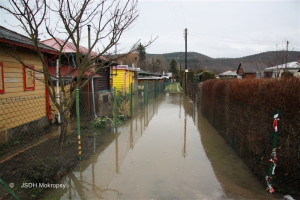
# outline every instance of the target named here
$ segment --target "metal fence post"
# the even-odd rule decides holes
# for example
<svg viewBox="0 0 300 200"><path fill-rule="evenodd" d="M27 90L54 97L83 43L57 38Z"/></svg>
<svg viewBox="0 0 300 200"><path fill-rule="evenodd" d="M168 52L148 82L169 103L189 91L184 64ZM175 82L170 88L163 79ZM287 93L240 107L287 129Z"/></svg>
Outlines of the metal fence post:
<svg viewBox="0 0 300 200"><path fill-rule="evenodd" d="M133 107L132 103L133 103L132 99L133 93L133 83L131 83L130 88L130 115L132 118L133 114Z"/></svg>
<svg viewBox="0 0 300 200"><path fill-rule="evenodd" d="M116 91L116 87L114 87L114 118L115 130L117 130L117 102L116 99L117 101Z"/></svg>
<svg viewBox="0 0 300 200"><path fill-rule="evenodd" d="M147 86L146 81L144 81L143 85L144 83L144 106L146 103L146 84Z"/></svg>
<svg viewBox="0 0 300 200"><path fill-rule="evenodd" d="M79 103L79 89L76 89L76 105L77 121L77 125L78 141L78 145L79 155L78 153L79 157L79 160L81 160L81 140L80 125L80 112L79 108L80 110Z"/></svg>
<svg viewBox="0 0 300 200"><path fill-rule="evenodd" d="M155 99L157 96L157 80L154 80L155 86L155 90L154 88L155 92Z"/></svg>
<svg viewBox="0 0 300 200"><path fill-rule="evenodd" d="M9 187L0 177L0 182L9 193L17 200L19 200L19 199L16 195L12 190L13 189L9 188Z"/></svg>
<svg viewBox="0 0 300 200"><path fill-rule="evenodd" d="M148 93L149 85L148 81L146 81L146 105L148 102Z"/></svg>

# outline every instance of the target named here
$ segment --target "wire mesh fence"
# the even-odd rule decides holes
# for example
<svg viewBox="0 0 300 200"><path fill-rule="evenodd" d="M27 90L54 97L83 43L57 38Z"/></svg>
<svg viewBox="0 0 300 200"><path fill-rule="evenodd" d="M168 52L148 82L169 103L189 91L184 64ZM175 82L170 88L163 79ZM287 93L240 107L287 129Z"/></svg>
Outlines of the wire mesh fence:
<svg viewBox="0 0 300 200"><path fill-rule="evenodd" d="M59 144L59 137L62 133L63 127L57 123L58 113L53 104L48 107L46 103L46 95L23 96L0 99L0 179L6 186L0 182L0 199L10 199L14 197L7 189L7 187L13 190L17 196L25 198L37 199L42 192L39 183L56 183L62 176L79 162L78 125L79 123L82 130L80 141L80 150L82 150L82 158L85 159L97 148L104 144L102 140L104 134L109 134L113 137L113 129L116 125L119 126L129 118L134 116L137 111L143 109L150 99L157 97L164 89L167 83L160 81L143 81L139 85L131 86L129 90L115 90L89 92L85 91L80 91L78 100L80 109L76 109L76 103L70 108L63 147L61 148ZM78 124L77 114L77 110L79 110L80 115Z"/></svg>
<svg viewBox="0 0 300 200"><path fill-rule="evenodd" d="M190 82L189 82L187 86L187 94L194 103L198 102L197 101L197 97L198 91L199 90L198 87L198 83Z"/></svg>
<svg viewBox="0 0 300 200"><path fill-rule="evenodd" d="M0 116L0 143L5 143L10 139L9 137L21 136L25 134L35 135L36 131L35 127L47 127L48 123L46 113L45 95L34 95L30 96L18 96L6 98L0 98L0 111L1 109ZM33 130L27 131L29 127L33 127Z"/></svg>

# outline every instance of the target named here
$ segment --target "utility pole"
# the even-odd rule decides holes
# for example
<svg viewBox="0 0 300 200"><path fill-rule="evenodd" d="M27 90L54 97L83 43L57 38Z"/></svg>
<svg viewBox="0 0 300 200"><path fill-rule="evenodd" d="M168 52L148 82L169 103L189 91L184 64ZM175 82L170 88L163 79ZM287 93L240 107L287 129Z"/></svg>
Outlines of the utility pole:
<svg viewBox="0 0 300 200"><path fill-rule="evenodd" d="M185 28L185 94L187 91L187 28Z"/></svg>
<svg viewBox="0 0 300 200"><path fill-rule="evenodd" d="M288 55L288 49L289 41L287 41L286 48L286 57L285 68L287 69Z"/></svg>

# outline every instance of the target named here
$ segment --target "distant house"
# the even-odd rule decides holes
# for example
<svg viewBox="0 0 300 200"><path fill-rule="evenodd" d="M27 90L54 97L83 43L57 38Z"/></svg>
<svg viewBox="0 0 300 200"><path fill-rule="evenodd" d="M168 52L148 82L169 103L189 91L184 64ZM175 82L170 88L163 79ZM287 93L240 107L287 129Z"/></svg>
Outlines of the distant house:
<svg viewBox="0 0 300 200"><path fill-rule="evenodd" d="M267 65L261 62L241 62L238 67L238 68L236 72L239 77L237 78L263 78L263 72L265 67L266 69Z"/></svg>
<svg viewBox="0 0 300 200"><path fill-rule="evenodd" d="M163 75L159 73L155 72L149 72L141 70L138 74L139 89L144 90L145 83L149 84L151 84L147 86L151 88L152 89L161 90L165 87L162 87L169 83L171 78L168 76L173 74L167 73L169 75Z"/></svg>
<svg viewBox="0 0 300 200"><path fill-rule="evenodd" d="M218 75L220 77L218 78L227 79L233 79L238 77L236 76L238 76L236 71L227 71L225 72L224 72Z"/></svg>
<svg viewBox="0 0 300 200"><path fill-rule="evenodd" d="M141 67L139 65L139 53L135 51L125 56L118 59L117 62L118 63L121 65L128 65L130 67L137 68Z"/></svg>
<svg viewBox="0 0 300 200"><path fill-rule="evenodd" d="M23 134L27 132L31 133L35 130L42 128L49 123L49 108L46 104L47 98L46 88L44 82L43 66L42 63L37 55L35 48L31 39L20 34L0 26L0 143L12 137L17 134ZM58 53L56 50L43 44L37 44L45 57L46 63L52 57ZM22 65L14 56L21 58L26 66Z"/></svg>
<svg viewBox="0 0 300 200"><path fill-rule="evenodd" d="M284 64L271 67L267 68L265 68L264 73L265 78L276 78L281 77L281 76L284 71L288 71L293 73L293 76L298 77L300 77L300 55L297 63L297 61L291 62Z"/></svg>
<svg viewBox="0 0 300 200"><path fill-rule="evenodd" d="M162 79L162 74L155 72L150 72L142 70L141 69L138 73L138 77L139 81L142 80L151 80L158 79Z"/></svg>
<svg viewBox="0 0 300 200"><path fill-rule="evenodd" d="M159 73L149 72L142 70L138 73L138 77L139 85L143 85L144 81L156 81L160 80L167 79L169 80L169 76L163 76Z"/></svg>

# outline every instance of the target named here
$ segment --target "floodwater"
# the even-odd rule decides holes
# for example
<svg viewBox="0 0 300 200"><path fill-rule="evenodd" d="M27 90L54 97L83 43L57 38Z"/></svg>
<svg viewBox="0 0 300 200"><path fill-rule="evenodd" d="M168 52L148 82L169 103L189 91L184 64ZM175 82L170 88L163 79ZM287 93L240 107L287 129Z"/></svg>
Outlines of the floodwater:
<svg viewBox="0 0 300 200"><path fill-rule="evenodd" d="M163 94L154 101L150 101L130 120L117 130L113 137L103 138L105 148L95 148L95 152L88 160L82 161L78 167L64 177L61 182L67 188L53 190L48 193L46 199L128 199L132 200L149 199L205 199L209 200L228 199L275 199L265 191L265 186L258 182L245 165L226 142L197 110L196 106L185 97L180 95Z"/></svg>

